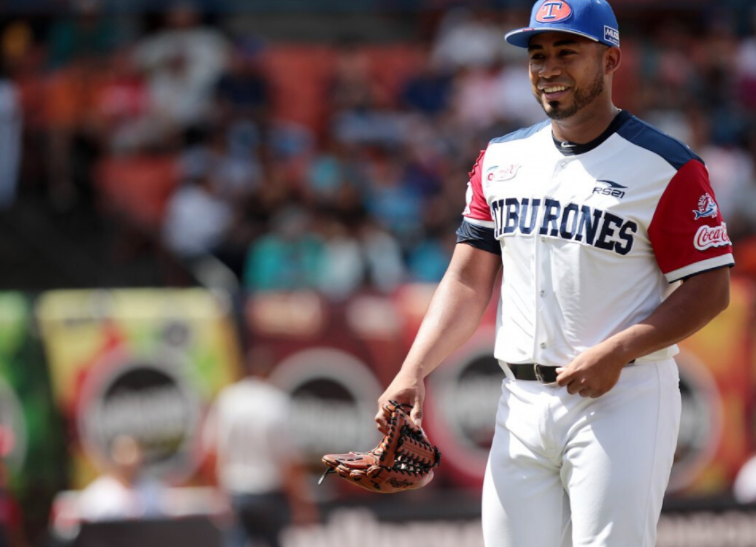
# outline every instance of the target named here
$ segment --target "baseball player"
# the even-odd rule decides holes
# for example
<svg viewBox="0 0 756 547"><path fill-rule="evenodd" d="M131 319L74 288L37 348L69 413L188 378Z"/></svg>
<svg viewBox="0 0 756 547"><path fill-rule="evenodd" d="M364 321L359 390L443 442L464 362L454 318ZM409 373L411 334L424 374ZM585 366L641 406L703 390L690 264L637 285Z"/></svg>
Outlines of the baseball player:
<svg viewBox="0 0 756 547"><path fill-rule="evenodd" d="M474 333L503 264L495 353L505 375L483 490L482 513L484 539L487 547L652 547L677 440L681 409L675 344L703 327L729 304L729 268L734 264L731 246L703 161L684 145L612 104L612 80L621 63L620 34L614 12L604 0L539 0L533 7L529 26L506 34L508 44L528 49L531 90L548 117L544 122L491 141L472 169L457 247L403 366L378 403L392 399L413 405L413 420L421 422L425 377ZM386 430L381 412L375 418L380 430Z"/></svg>

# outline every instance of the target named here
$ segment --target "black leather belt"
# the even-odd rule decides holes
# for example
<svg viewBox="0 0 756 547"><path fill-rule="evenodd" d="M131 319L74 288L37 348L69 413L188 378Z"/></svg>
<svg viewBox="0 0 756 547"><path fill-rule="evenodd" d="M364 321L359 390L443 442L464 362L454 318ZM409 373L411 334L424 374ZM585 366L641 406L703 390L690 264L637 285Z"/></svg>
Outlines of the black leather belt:
<svg viewBox="0 0 756 547"><path fill-rule="evenodd" d="M547 384L555 383L557 376L556 370L558 367L542 365L534 363L527 363L523 364L507 364L516 379L520 380L539 381L540 383Z"/></svg>
<svg viewBox="0 0 756 547"><path fill-rule="evenodd" d="M515 379L531 381L537 381L543 384L552 384L556 383L557 375L556 369L559 367L542 365L536 363L512 364L506 364L512 372ZM631 360L628 365L633 364L636 360Z"/></svg>

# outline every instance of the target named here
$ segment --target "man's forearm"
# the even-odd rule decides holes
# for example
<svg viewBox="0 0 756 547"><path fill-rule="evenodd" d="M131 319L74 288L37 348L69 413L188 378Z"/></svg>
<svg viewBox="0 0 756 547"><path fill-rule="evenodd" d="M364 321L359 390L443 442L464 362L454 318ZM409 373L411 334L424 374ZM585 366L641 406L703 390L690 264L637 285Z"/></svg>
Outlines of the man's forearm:
<svg viewBox="0 0 756 547"><path fill-rule="evenodd" d="M720 269L700 274L688 280L674 292L645 320L608 339L606 343L616 345L616 350L627 356L629 360L644 356L674 344L690 336L702 328L729 305L729 268Z"/></svg>

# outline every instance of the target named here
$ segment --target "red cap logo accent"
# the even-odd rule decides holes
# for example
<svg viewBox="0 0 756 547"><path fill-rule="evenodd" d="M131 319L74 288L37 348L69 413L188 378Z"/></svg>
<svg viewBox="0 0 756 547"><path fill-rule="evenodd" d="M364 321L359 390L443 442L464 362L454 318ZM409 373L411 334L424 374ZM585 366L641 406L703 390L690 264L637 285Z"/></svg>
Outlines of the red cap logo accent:
<svg viewBox="0 0 756 547"><path fill-rule="evenodd" d="M563 21L567 19L571 16L573 11L570 5L565 0L546 0L541 6L538 11L535 18L539 23L554 23Z"/></svg>

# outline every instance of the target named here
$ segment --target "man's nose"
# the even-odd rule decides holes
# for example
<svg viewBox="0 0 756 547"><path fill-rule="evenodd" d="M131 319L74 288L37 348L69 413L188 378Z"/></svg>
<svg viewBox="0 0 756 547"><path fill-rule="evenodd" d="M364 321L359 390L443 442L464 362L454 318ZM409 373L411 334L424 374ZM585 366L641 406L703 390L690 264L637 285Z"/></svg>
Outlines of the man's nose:
<svg viewBox="0 0 756 547"><path fill-rule="evenodd" d="M560 75L562 70L560 61L553 57L547 57L543 62L540 68L539 72L539 76L546 79L554 77Z"/></svg>

